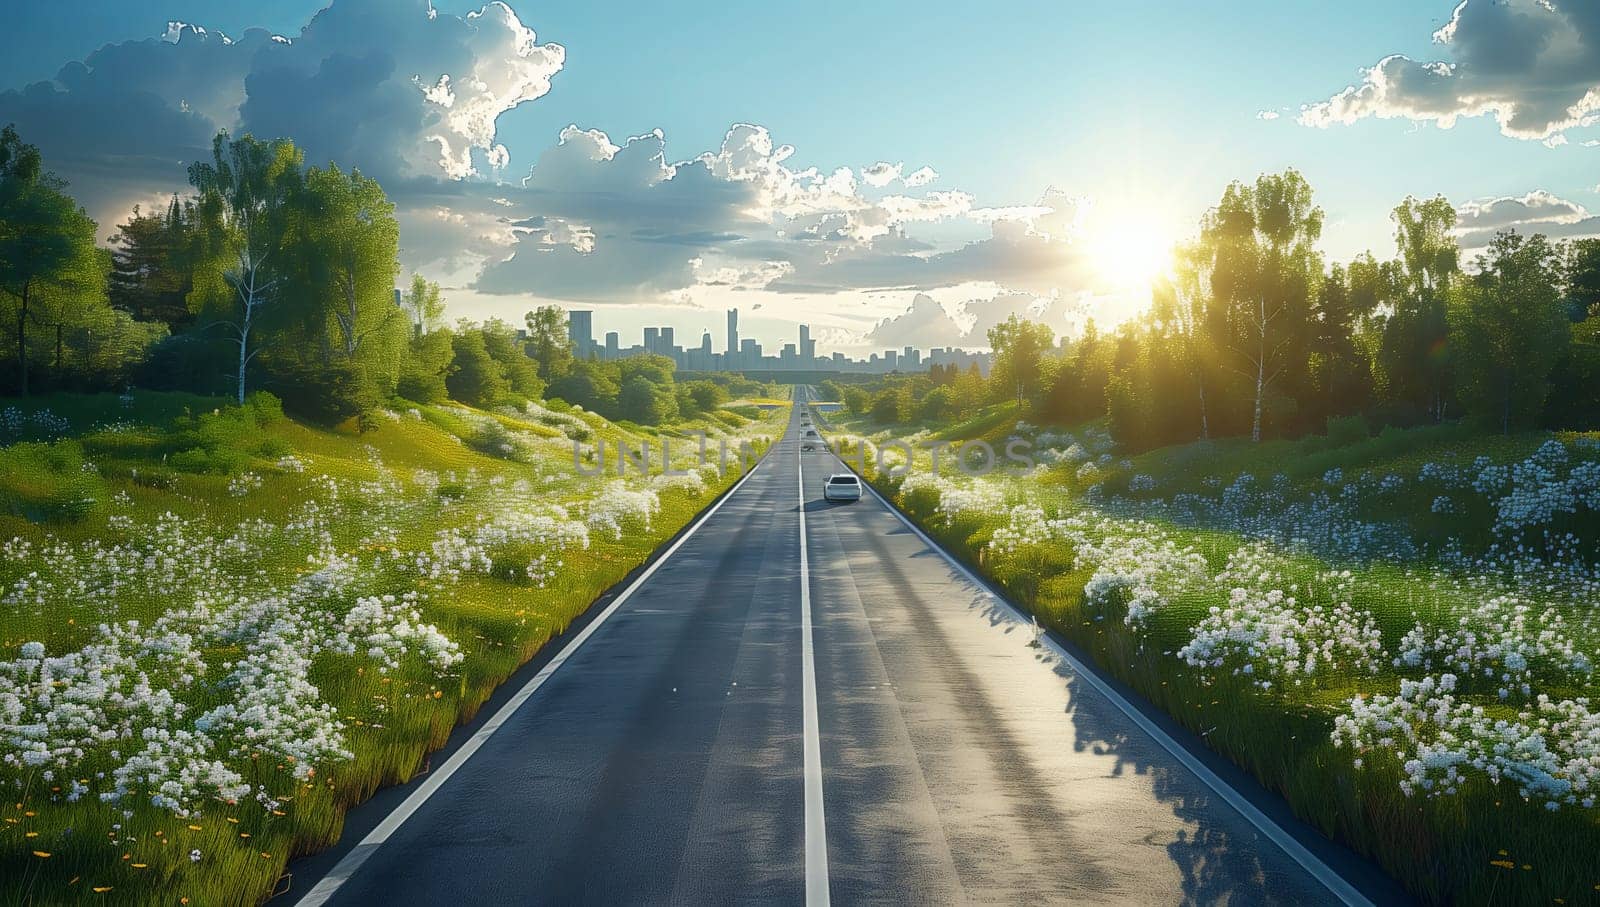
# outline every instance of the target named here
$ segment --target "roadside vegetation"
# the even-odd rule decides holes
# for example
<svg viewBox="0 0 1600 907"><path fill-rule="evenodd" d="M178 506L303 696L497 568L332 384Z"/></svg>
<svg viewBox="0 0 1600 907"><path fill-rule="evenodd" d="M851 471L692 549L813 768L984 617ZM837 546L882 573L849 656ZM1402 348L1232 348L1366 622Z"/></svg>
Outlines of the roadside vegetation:
<svg viewBox="0 0 1600 907"><path fill-rule="evenodd" d="M1399 256L1326 266L1316 249L1321 217L1300 177L1291 173L1229 188L1142 318L1103 335L1093 327L1059 342L1047 327L1017 317L991 332L994 373L935 367L930 374L824 384L823 396L845 404L830 428L837 443L899 507L1063 637L1259 779L1314 827L1367 855L1427 903L1584 903L1600 896L1600 718L1594 670L1600 655L1600 412L1593 372L1600 359L1600 243L1503 234L1477 262L1462 268L1448 203L1407 201L1395 210ZM1028 465L1004 457L1010 439L1027 441ZM980 439L997 453L987 473L983 448L960 444Z"/></svg>
<svg viewBox="0 0 1600 907"><path fill-rule="evenodd" d="M0 133L0 320L9 326L0 365L0 571L0 900L7 903L252 904L288 887L287 861L337 841L346 811L378 789L429 771L428 755L515 670L735 480L787 412L734 401L780 397L779 388L734 376L680 377L662 356L602 363L574 358L561 309L529 311L522 331L500 321L444 323L440 288L415 277L396 298L398 227L381 187L358 172L306 165L293 143L219 135L211 160L191 168L192 193L120 226L108 251L95 245L96 229L29 145L8 128ZM617 443L651 448L652 475L617 474ZM671 437L681 475L662 475L660 442ZM701 434L714 452L703 465L697 455Z"/></svg>
<svg viewBox="0 0 1600 907"><path fill-rule="evenodd" d="M216 398L155 394L41 397L0 414L0 719L0 785L6 790L0 841L0 896L9 903L50 903L104 896L112 903L250 903L281 887L288 858L336 842L345 811L383 785L403 782L428 769L427 755L512 672L738 477L736 457L725 474L694 462L692 441L674 445L686 476L577 476L572 443L650 443L691 430L759 448L781 428L782 410L756 420L723 410L660 434L626 429L570 406L532 403L487 411L447 403L380 410L371 431L329 430L284 417L274 397L258 392L238 408Z"/></svg>

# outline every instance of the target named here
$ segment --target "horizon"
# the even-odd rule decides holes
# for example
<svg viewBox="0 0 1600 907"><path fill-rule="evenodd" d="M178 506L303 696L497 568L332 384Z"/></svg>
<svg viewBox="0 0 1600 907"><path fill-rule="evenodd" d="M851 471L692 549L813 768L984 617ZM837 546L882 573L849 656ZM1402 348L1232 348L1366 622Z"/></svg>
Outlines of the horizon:
<svg viewBox="0 0 1600 907"><path fill-rule="evenodd" d="M1401 10L1373 0L1330 10L1285 10L1263 0L1204 15L1176 3L1145 2L1118 11L1023 3L990 21L973 21L952 5L819 8L849 66L810 66L806 79L783 79L781 69L819 60L814 43L781 29L782 13L757 7L711 24L664 10L639 10L622 24L601 10L553 5L295 0L271 4L84 0L19 9L12 22L17 51L0 65L0 123L15 122L110 236L132 207L187 191L182 162L202 159L217 128L295 139L313 165L330 161L377 176L399 208L403 265L443 284L450 317L518 319L539 303L601 310L625 337L656 323L696 337L737 304L752 336L782 338L809 321L821 348L859 357L876 348L987 347L986 329L1018 312L1071 335L1091 316L1102 328L1138 315L1173 243L1189 237L1229 182L1294 167L1306 175L1327 215L1321 248L1329 265L1369 250L1383 260L1394 255L1389 211L1405 197L1444 194L1459 209L1466 262L1502 227L1564 238L1600 234L1594 206L1600 71L1585 54L1591 24L1577 13L1537 3L1427 2ZM918 53L964 36L957 59ZM1436 86L1418 81L1436 63L1452 66ZM1541 43L1520 54L1509 30ZM74 10L81 27L57 27ZM868 103L849 103L868 84Z"/></svg>

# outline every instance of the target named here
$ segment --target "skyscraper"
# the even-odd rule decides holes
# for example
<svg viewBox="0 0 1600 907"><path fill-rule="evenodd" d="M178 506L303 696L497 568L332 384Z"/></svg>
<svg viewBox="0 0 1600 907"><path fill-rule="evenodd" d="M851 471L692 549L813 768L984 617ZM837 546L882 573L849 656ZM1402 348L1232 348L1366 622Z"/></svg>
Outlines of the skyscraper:
<svg viewBox="0 0 1600 907"><path fill-rule="evenodd" d="M569 338L575 355L580 359L587 358L593 346L593 334L592 311L586 310L569 310Z"/></svg>
<svg viewBox="0 0 1600 907"><path fill-rule="evenodd" d="M815 342L810 335L809 325L801 324L799 328L799 336L798 353L803 367L810 367L815 357Z"/></svg>
<svg viewBox="0 0 1600 907"><path fill-rule="evenodd" d="M648 354L654 354L660 352L660 341L659 337L660 329L656 327L645 327L643 335L643 340L644 352Z"/></svg>
<svg viewBox="0 0 1600 907"><path fill-rule="evenodd" d="M620 350L620 337L617 331L606 332L605 339L605 358L610 359L614 359L618 357Z"/></svg>
<svg viewBox="0 0 1600 907"><path fill-rule="evenodd" d="M736 356L740 349L738 326L738 308L727 309L727 352L730 356Z"/></svg>
<svg viewBox="0 0 1600 907"><path fill-rule="evenodd" d="M675 355L674 329L669 326L664 326L660 328L660 353L669 357Z"/></svg>

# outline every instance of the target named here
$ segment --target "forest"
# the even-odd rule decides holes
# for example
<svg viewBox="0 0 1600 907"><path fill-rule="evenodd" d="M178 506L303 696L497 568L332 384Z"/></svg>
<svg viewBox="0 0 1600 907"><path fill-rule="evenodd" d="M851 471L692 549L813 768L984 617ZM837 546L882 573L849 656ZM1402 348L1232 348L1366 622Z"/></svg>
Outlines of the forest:
<svg viewBox="0 0 1600 907"><path fill-rule="evenodd" d="M499 319L447 322L440 287L417 274L402 282L395 209L378 183L357 170L309 166L293 142L217 135L211 160L190 167L191 195L174 197L164 210L136 210L101 246L98 226L77 204L34 147L9 126L0 135L0 317L11 340L0 347L0 393L125 391L132 387L230 397L241 403L255 389L273 393L291 414L330 426L350 420L370 428L378 411L398 398L422 404L452 400L483 408L555 397L613 419L654 427L710 413L734 396L764 393L764 385L728 375L677 381L672 360L654 355L611 362L574 360L563 309L551 305L528 312L521 330Z"/></svg>
<svg viewBox="0 0 1600 907"><path fill-rule="evenodd" d="M1174 250L1172 272L1154 288L1149 309L1139 318L1102 332L1091 321L1079 337L1057 336L1048 326L1014 317L988 333L997 361L990 377L946 367L888 382L874 394L836 383L827 394L883 424L947 418L971 400L1013 400L1036 422L1070 425L1105 416L1120 448L1131 453L1205 438L1295 438L1330 430L1359 433L1463 420L1501 434L1536 428L1586 430L1600 427L1600 238L1554 242L1542 235L1501 231L1485 249L1466 261L1456 239L1457 211L1445 198L1405 199L1392 211L1396 245L1387 259L1368 252L1347 263L1327 263L1317 248L1324 218L1304 177L1290 171L1230 185L1200 223L1197 238Z"/></svg>

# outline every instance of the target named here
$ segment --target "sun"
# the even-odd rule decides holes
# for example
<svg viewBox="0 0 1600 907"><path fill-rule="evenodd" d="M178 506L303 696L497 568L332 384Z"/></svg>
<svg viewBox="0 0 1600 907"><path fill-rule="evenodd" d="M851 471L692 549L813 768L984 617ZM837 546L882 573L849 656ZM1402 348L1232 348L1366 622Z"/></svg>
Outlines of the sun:
<svg viewBox="0 0 1600 907"><path fill-rule="evenodd" d="M1102 277L1115 287L1129 291L1147 291L1170 267L1173 242L1169 234L1153 219L1141 219L1129 216L1112 219L1092 229L1089 246L1094 262Z"/></svg>

